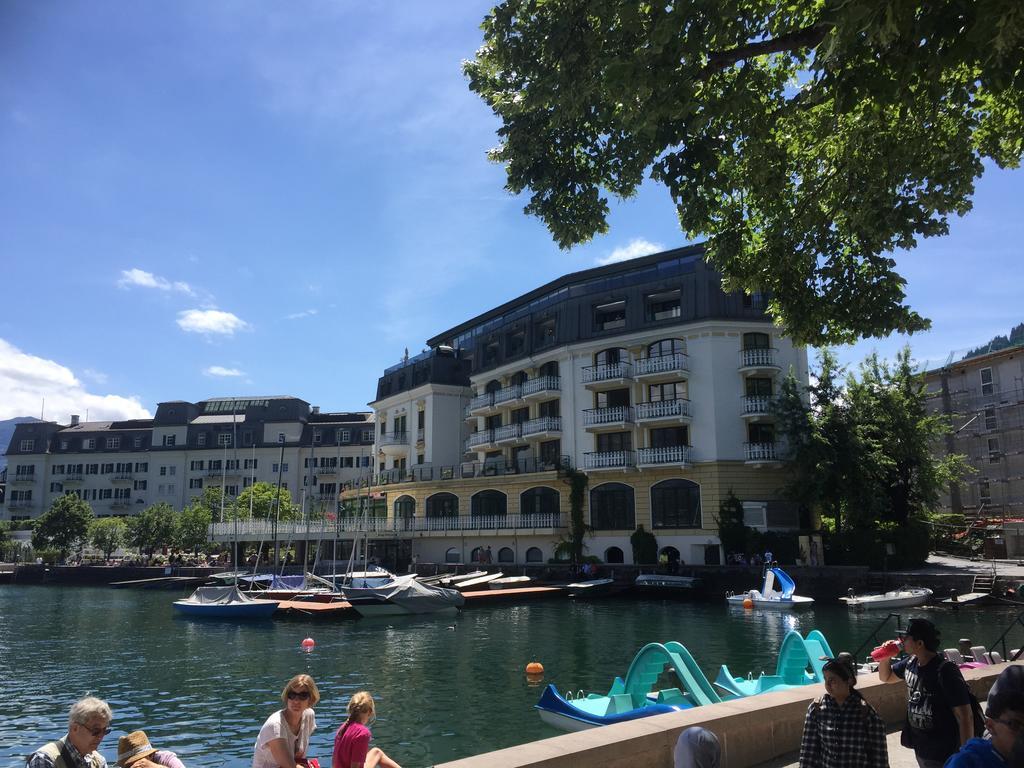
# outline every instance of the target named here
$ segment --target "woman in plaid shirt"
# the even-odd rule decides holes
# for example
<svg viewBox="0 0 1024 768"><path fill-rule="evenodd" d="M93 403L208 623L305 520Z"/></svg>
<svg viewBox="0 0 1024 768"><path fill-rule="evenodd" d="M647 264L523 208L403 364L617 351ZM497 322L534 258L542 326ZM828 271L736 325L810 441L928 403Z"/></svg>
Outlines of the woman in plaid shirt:
<svg viewBox="0 0 1024 768"><path fill-rule="evenodd" d="M885 725L875 711L854 688L856 680L852 656L842 654L824 665L823 670L826 692L823 696L810 704L805 720L799 759L799 768L888 768Z"/></svg>

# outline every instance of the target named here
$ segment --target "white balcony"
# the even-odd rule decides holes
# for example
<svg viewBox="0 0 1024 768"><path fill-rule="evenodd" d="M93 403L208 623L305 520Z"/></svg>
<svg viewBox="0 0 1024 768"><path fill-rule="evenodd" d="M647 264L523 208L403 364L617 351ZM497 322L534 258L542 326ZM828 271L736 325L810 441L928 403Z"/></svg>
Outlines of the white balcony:
<svg viewBox="0 0 1024 768"><path fill-rule="evenodd" d="M74 482L82 482L84 478L82 472L69 472L64 475L60 480L65 483Z"/></svg>
<svg viewBox="0 0 1024 768"><path fill-rule="evenodd" d="M633 379L633 371L632 364L628 362L616 362L584 367L582 371L582 380L585 386L591 389L601 389L624 385Z"/></svg>
<svg viewBox="0 0 1024 768"><path fill-rule="evenodd" d="M743 417L752 421L758 421L772 416L773 397L766 395L747 395L742 398L742 406L741 413Z"/></svg>
<svg viewBox="0 0 1024 768"><path fill-rule="evenodd" d="M597 430L613 428L621 428L634 422L633 408L629 406L615 406L603 408L583 410L585 428Z"/></svg>
<svg viewBox="0 0 1024 768"><path fill-rule="evenodd" d="M476 432L470 435L466 443L466 447L467 451L472 451L479 450L486 446L490 445L494 442L493 437L493 430L487 429Z"/></svg>
<svg viewBox="0 0 1024 768"><path fill-rule="evenodd" d="M662 379L667 380L685 377L689 370L688 355L681 352L671 353L671 354L656 356L640 359L635 362L635 378L649 381Z"/></svg>
<svg viewBox="0 0 1024 768"><path fill-rule="evenodd" d="M521 398L521 385L512 385L493 392L494 401L494 405L497 406L517 400Z"/></svg>
<svg viewBox="0 0 1024 768"><path fill-rule="evenodd" d="M464 411L466 418L471 418L478 415L483 415L489 413L493 413L496 409L494 403L494 393L489 392L473 397Z"/></svg>
<svg viewBox="0 0 1024 768"><path fill-rule="evenodd" d="M521 427L520 423L515 423L494 428L493 433L494 442L498 444L507 444L520 441L522 436Z"/></svg>
<svg viewBox="0 0 1024 768"><path fill-rule="evenodd" d="M641 403L635 407L635 421L648 423L658 421L689 421L692 417L691 403L688 399L679 398L675 399Z"/></svg>
<svg viewBox="0 0 1024 768"><path fill-rule="evenodd" d="M541 376L528 380L521 385L521 395L523 399L528 400L541 399L556 395L560 392L560 376Z"/></svg>
<svg viewBox="0 0 1024 768"><path fill-rule="evenodd" d="M781 446L777 443L771 442L769 443L761 442L759 443L746 443L744 447L745 449L745 463L750 464L769 464L781 462Z"/></svg>
<svg viewBox="0 0 1024 768"><path fill-rule="evenodd" d="M591 470L622 469L633 467L635 462L633 450L622 450L620 451L592 452L584 454L584 468Z"/></svg>
<svg viewBox="0 0 1024 768"><path fill-rule="evenodd" d="M751 348L741 350L741 360L739 368L741 372L747 373L770 372L778 371L780 367L777 361L777 350L770 348Z"/></svg>
<svg viewBox="0 0 1024 768"><path fill-rule="evenodd" d="M690 446L666 446L654 448L644 448L637 450L637 466L661 466L665 465L686 466L690 465Z"/></svg>
<svg viewBox="0 0 1024 768"><path fill-rule="evenodd" d="M11 482L16 483L33 483L37 476L33 473L15 473L11 479Z"/></svg>
<svg viewBox="0 0 1024 768"><path fill-rule="evenodd" d="M524 438L537 439L543 439L549 436L561 435L561 418L558 416L547 416L527 421L522 424L522 434Z"/></svg>

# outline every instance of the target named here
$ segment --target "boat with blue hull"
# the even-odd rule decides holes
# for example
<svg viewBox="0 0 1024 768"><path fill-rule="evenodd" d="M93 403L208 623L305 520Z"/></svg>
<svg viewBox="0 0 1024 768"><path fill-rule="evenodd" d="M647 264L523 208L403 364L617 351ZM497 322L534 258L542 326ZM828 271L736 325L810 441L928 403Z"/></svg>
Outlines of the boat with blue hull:
<svg viewBox="0 0 1024 768"><path fill-rule="evenodd" d="M206 586L197 588L190 597L175 601L173 605L177 611L184 615L195 618L263 619L268 618L278 609L279 601L250 598L234 586Z"/></svg>

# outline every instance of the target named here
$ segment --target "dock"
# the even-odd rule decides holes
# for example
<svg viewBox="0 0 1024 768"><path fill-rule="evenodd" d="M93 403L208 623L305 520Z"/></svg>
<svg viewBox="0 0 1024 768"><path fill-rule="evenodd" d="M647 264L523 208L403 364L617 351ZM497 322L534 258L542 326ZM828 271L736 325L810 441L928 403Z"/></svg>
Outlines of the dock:
<svg viewBox="0 0 1024 768"><path fill-rule="evenodd" d="M533 599L560 597L565 597L568 591L565 587L557 586L537 586L529 587L494 590L472 591L463 593L466 608L492 604L500 602L520 602Z"/></svg>

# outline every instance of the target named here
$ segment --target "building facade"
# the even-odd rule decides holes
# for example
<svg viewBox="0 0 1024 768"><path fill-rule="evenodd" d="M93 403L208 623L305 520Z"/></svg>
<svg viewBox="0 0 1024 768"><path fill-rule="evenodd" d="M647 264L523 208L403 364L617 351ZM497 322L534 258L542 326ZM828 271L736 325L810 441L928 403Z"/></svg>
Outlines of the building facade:
<svg viewBox="0 0 1024 768"><path fill-rule="evenodd" d="M1002 350L963 357L924 374L931 409L950 417L953 431L946 437L940 450L946 454L962 454L976 471L966 477L961 484L952 486L940 503L945 511L976 517L1024 518L1024 346L1015 346Z"/></svg>
<svg viewBox="0 0 1024 768"><path fill-rule="evenodd" d="M59 495L72 494L88 501L98 517L135 514L153 503L164 502L179 510L209 487L223 487L229 499L255 482L282 483L295 501L335 512L340 486L372 470L373 422L369 413L324 413L295 397L264 397L260 398L217 398L194 403L181 401L161 402L153 419L112 422L81 422L74 415L69 425L38 421L17 425L6 454L9 462L9 491L0 510L0 518L16 521L39 517Z"/></svg>
<svg viewBox="0 0 1024 768"><path fill-rule="evenodd" d="M569 533L569 486L566 467L587 475L584 506L587 552L606 562L631 562L630 537L639 526L655 534L661 551L686 563L721 562L716 516L720 501L732 491L745 503L749 524L764 528L798 528L797 510L781 498L785 468L771 408L782 378L791 371L802 384L807 382L806 350L793 345L765 314L761 296L723 292L720 275L704 261L702 247L693 246L568 275L428 339L429 352L388 369L379 381L374 409L376 471L370 489L348 488L342 495L371 494L411 552L425 562L468 562L489 551L492 562L527 563L550 560Z"/></svg>

